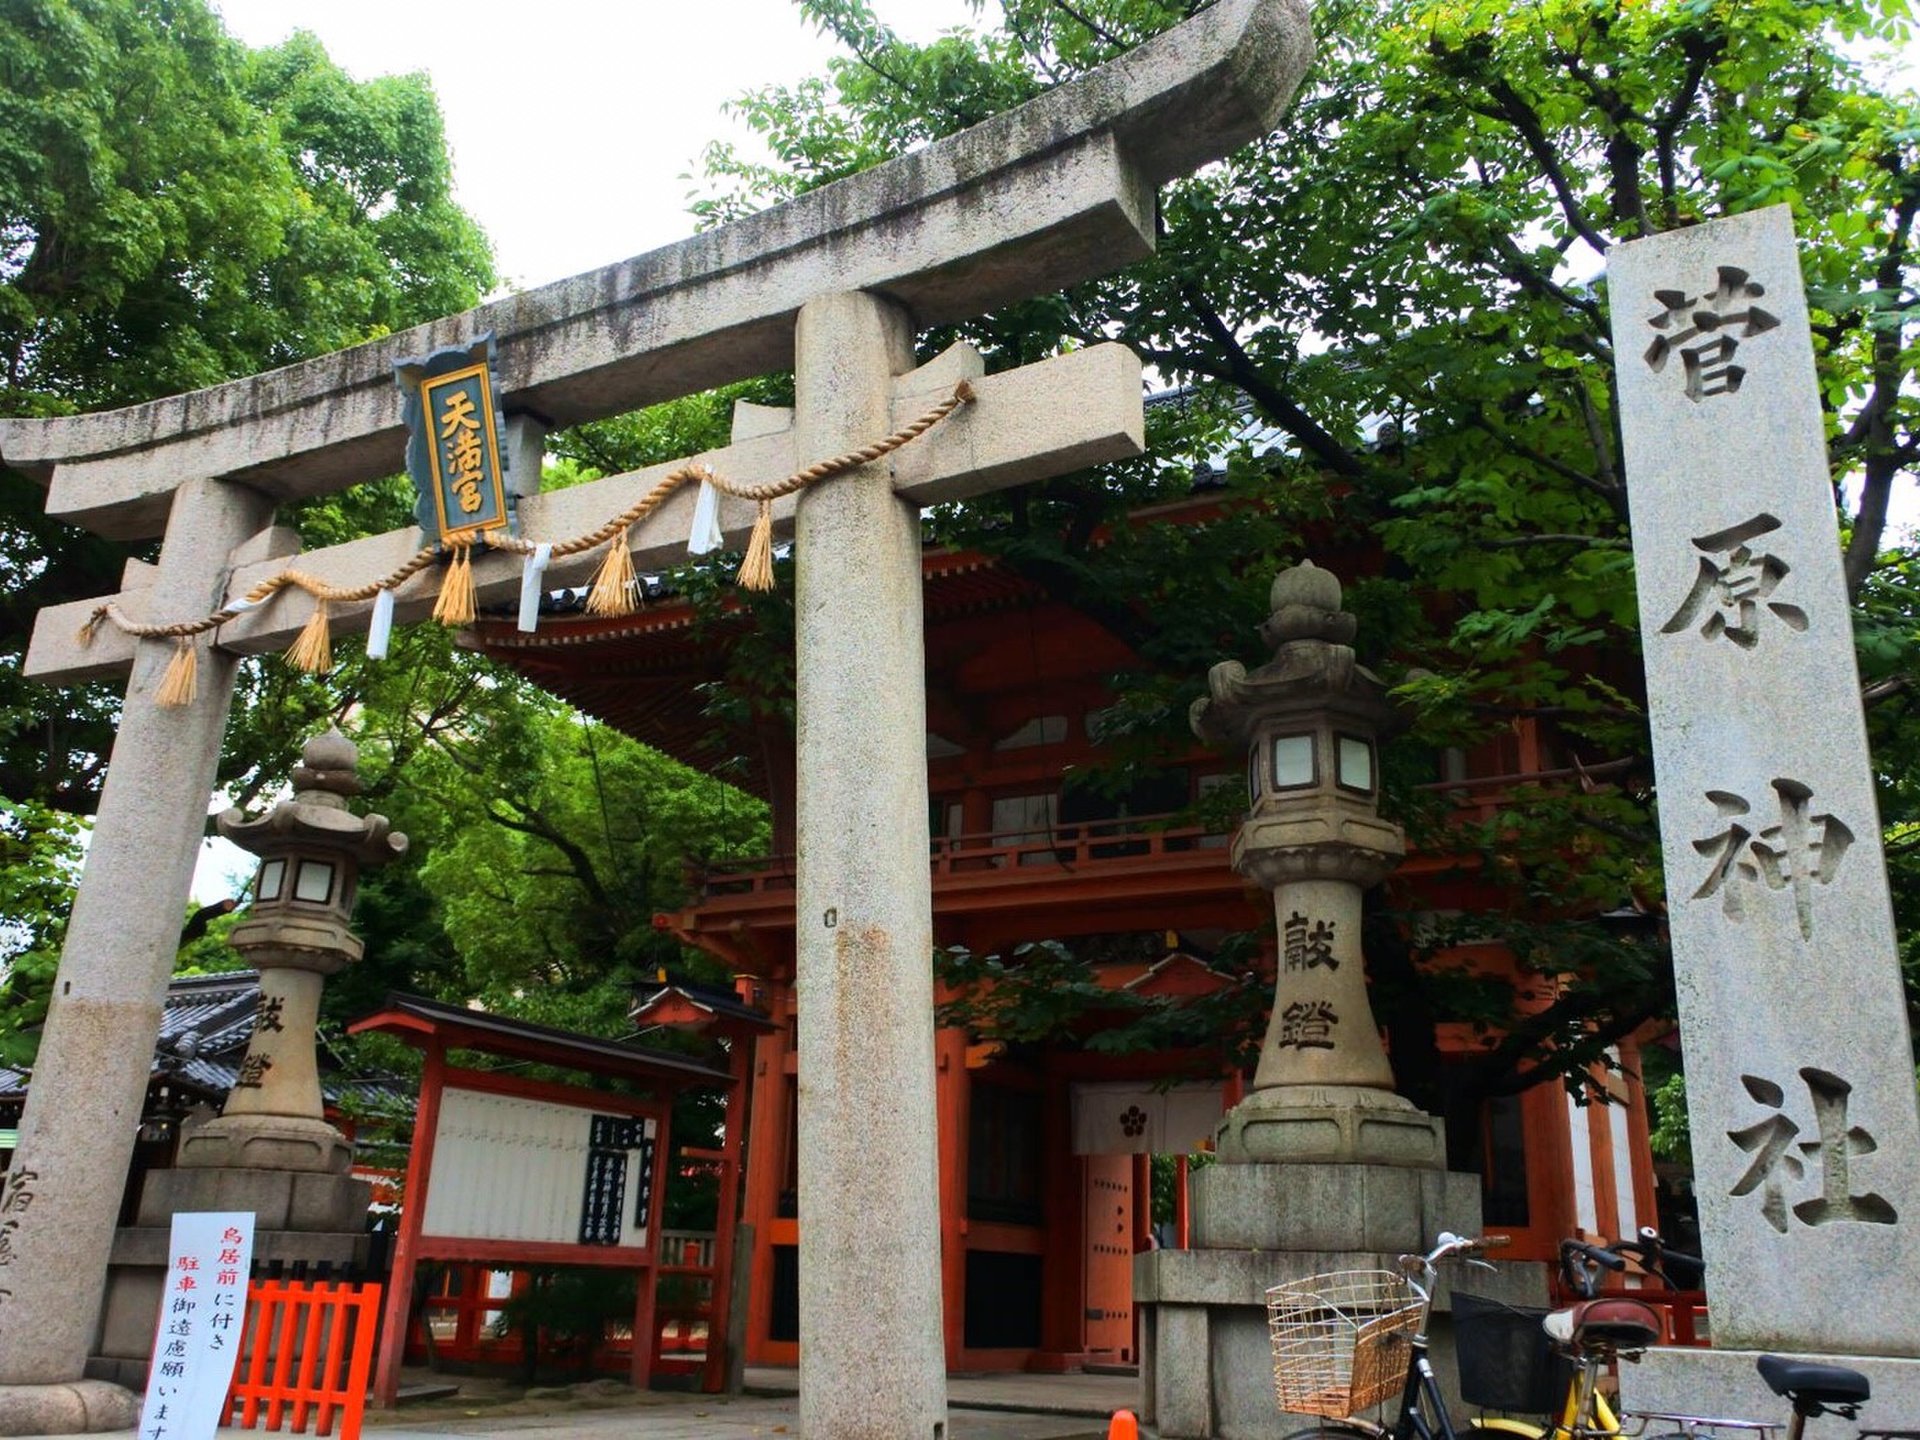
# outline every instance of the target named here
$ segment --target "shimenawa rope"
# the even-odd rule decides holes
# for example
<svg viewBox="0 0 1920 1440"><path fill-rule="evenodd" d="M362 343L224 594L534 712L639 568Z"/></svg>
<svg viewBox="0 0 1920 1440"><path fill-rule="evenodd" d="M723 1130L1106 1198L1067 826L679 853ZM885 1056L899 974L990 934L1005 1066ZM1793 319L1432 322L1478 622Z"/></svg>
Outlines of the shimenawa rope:
<svg viewBox="0 0 1920 1440"><path fill-rule="evenodd" d="M111 600L96 607L78 631L81 644L89 644L103 622L137 638L174 638L177 648L154 699L163 708L190 704L197 694L197 637L220 627L290 587L303 590L316 600L314 613L289 649L286 658L297 667L317 674L331 668L330 606L365 601L397 588L450 552L451 558L432 616L448 626L471 624L477 614L471 552L477 547L531 556L538 544L501 529L452 538L445 546L425 546L383 578L355 586L337 586L293 567L253 586L244 596L199 619L169 623L135 622ZM707 484L724 494L758 503L756 521L735 583L755 591L772 590L772 505L780 498L879 459L911 442L975 398L971 385L963 379L949 397L900 430L860 448L818 462L783 479L763 486L740 486L697 462L679 467L660 480L642 498L589 533L550 545L552 558L570 557L609 543L609 549L590 586L586 608L591 615L612 616L633 613L636 587L627 532L689 480Z"/></svg>

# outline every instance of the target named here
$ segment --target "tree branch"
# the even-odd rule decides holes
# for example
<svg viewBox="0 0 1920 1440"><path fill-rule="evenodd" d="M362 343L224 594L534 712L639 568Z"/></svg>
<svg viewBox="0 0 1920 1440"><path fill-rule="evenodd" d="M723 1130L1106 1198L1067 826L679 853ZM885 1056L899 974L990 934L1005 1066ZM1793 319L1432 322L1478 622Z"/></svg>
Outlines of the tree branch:
<svg viewBox="0 0 1920 1440"><path fill-rule="evenodd" d="M1856 596L1874 567L1886 526L1893 483L1902 469L1890 422L1907 376L1902 360L1904 324L1896 323L1874 329L1870 370L1874 386L1854 427L1864 443L1862 496L1842 564L1850 598ZM1881 295L1898 295L1908 253L1908 233L1920 208L1920 188L1909 183L1895 211L1884 253L1876 270L1876 284ZM1897 156L1888 162L1898 178L1902 174Z"/></svg>
<svg viewBox="0 0 1920 1440"><path fill-rule="evenodd" d="M1623 549L1627 547L1627 541L1619 537L1600 537L1568 533L1542 533L1481 540L1476 543L1491 549L1516 548L1547 544L1572 544L1585 547Z"/></svg>
<svg viewBox="0 0 1920 1440"><path fill-rule="evenodd" d="M1669 229L1681 223L1677 204L1678 182L1678 163L1675 145L1678 133L1698 99L1707 71L1724 50L1725 41L1723 36L1704 37L1690 32L1683 40L1683 48L1688 57L1688 66L1679 87L1666 108L1654 122L1653 130L1660 184L1663 216Z"/></svg>
<svg viewBox="0 0 1920 1440"><path fill-rule="evenodd" d="M1862 689L1862 702L1864 706L1871 706L1908 692L1913 688L1913 678L1904 672L1872 683Z"/></svg>
<svg viewBox="0 0 1920 1440"><path fill-rule="evenodd" d="M1533 266L1510 235L1500 233L1493 237L1492 244L1497 256L1506 263L1493 266L1497 271L1524 288L1586 316L1598 328L1604 329L1604 319L1596 302L1589 298L1577 295L1541 273ZM1604 363L1610 363L1612 357L1608 348L1583 335L1575 341L1575 347Z"/></svg>
<svg viewBox="0 0 1920 1440"><path fill-rule="evenodd" d="M1127 42L1108 31L1064 0L1049 0L1052 7L1064 13L1106 44L1119 48L1127 48Z"/></svg>
<svg viewBox="0 0 1920 1440"><path fill-rule="evenodd" d="M1335 473L1348 478L1361 478L1368 474L1367 467L1265 377L1226 324L1191 281L1180 284L1180 294L1201 327L1223 356L1228 372L1221 377L1236 385L1307 451Z"/></svg>
<svg viewBox="0 0 1920 1440"><path fill-rule="evenodd" d="M1587 220L1554 148L1537 114L1505 79L1494 78L1486 88L1497 104L1492 108L1476 107L1493 118L1504 120L1519 133L1553 191L1563 216L1571 229L1589 244L1597 254L1606 255L1610 244Z"/></svg>
<svg viewBox="0 0 1920 1440"><path fill-rule="evenodd" d="M1494 438L1505 448L1595 495L1607 503L1611 513L1624 522L1626 516L1624 495L1617 481L1607 481L1588 475L1525 444L1483 414L1473 417L1471 423Z"/></svg>
<svg viewBox="0 0 1920 1440"><path fill-rule="evenodd" d="M584 848L560 831L532 807L497 799L486 802L483 809L489 818L506 829L542 840L559 851L565 858L574 877L584 888L595 905L609 910L615 908L613 898L605 888Z"/></svg>

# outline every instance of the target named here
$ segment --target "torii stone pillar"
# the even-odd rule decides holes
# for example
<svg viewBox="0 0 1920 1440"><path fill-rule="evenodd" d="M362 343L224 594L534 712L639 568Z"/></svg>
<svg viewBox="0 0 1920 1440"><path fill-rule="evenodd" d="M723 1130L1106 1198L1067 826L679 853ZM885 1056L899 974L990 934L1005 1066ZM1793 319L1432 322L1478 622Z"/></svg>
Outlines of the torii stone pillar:
<svg viewBox="0 0 1920 1440"><path fill-rule="evenodd" d="M799 1206L805 1246L799 1278L802 1433L832 1436L941 1436L945 1419L937 1132L923 1118L935 1110L931 910L926 842L925 677L918 507L897 498L883 462L804 495L797 518L796 644L807 660L795 677L798 770L796 979L804 1044L798 1092ZM796 350L796 426L806 453L841 452L886 429L893 376L911 366L911 328L901 308L867 294L812 301L800 314ZM885 1395L889 1430L874 1427L874 1398Z"/></svg>
<svg viewBox="0 0 1920 1440"><path fill-rule="evenodd" d="M911 371L911 334L1082 281L1152 252L1155 187L1268 132L1299 80L1312 50L1304 0L1225 0L1090 75L968 131L714 232L416 330L212 390L97 415L0 423L0 459L48 485L48 512L118 538L146 538L184 480L205 476L215 518L161 566L178 589L132 574L117 601L130 616L161 621L193 617L283 569L284 540L268 530L265 501L323 494L397 470L404 441L393 360L494 335L503 408L563 427L795 364L797 415L743 407L731 446L698 458L742 485L765 484L905 424L971 377L976 402L878 465L774 508L778 528L798 513L801 853L799 987L808 1044L801 1060L803 1427L836 1440L940 1439L945 1427L941 1351L917 509L1140 453L1143 443L1139 361L1119 345L1099 345L992 376L965 346ZM71 1111L59 1082L35 1084L16 1162L22 1174L59 1175L60 1200L13 1213L17 1259L0 1292L0 1434L77 1427L86 1417L47 1424L32 1390L80 1375L133 1129L117 1114ZM143 1083L171 954L157 936L177 923L230 681L224 660L207 676L205 712L136 719L157 662L143 657L111 784L159 771L174 804L112 853L186 857L116 898L95 854L81 886L87 905L141 903L150 965L116 975L112 951L69 948L62 968L96 966L99 993L125 996L131 1018L101 1047L56 1007L43 1045L127 1098ZM83 651L72 639L95 599L42 612L25 670L50 682L120 674L136 647L112 628ZM556 540L591 530L680 463L523 499L522 533ZM420 543L410 528L300 556L300 569L323 580L356 584L395 569ZM221 628L216 655L285 649L312 611L305 597L283 596ZM661 570L682 558L695 499L689 486L628 533L636 569ZM492 553L472 565L482 605L519 593L518 559ZM426 616L432 583L405 586L395 610L402 623ZM722 532L737 546L752 524L751 503L721 505ZM596 560L587 556L552 567L550 585L579 584ZM337 630L365 629L369 606L337 606ZM149 727L192 734L178 761Z"/></svg>
<svg viewBox="0 0 1920 1440"><path fill-rule="evenodd" d="M152 703L174 646L157 639L139 644L37 1057L19 1141L0 1207L0 1429L12 1434L130 1427L139 1414L131 1393L81 1376L106 1284L106 1263L144 1102L151 1060L232 697L233 658L218 651L203 657L197 698L184 708L160 710ZM189 615L221 602L232 567L229 556L268 521L271 502L241 488L198 479L177 489L150 594L150 614Z"/></svg>

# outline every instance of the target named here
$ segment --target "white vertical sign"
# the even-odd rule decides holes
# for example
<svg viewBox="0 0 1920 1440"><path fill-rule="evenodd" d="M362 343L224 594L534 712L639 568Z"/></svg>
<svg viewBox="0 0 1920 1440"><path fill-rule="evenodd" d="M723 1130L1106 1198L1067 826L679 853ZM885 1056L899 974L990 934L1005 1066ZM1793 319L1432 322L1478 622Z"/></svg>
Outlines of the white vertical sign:
<svg viewBox="0 0 1920 1440"><path fill-rule="evenodd" d="M136 1440L212 1440L240 1356L255 1220L253 1212L178 1213L173 1217L168 1265L147 1388Z"/></svg>

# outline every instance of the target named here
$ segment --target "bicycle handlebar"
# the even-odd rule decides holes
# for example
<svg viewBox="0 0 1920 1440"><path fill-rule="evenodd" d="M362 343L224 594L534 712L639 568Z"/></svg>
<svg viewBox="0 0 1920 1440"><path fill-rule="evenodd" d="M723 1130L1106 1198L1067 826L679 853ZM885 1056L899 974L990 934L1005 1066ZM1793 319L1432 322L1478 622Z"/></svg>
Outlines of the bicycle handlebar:
<svg viewBox="0 0 1920 1440"><path fill-rule="evenodd" d="M1614 1250L1633 1261L1648 1273L1664 1281L1673 1288L1683 1290L1699 1288L1704 1276L1704 1262L1701 1257L1685 1253L1668 1247L1653 1227L1641 1227L1637 1240L1622 1240L1615 1243Z"/></svg>
<svg viewBox="0 0 1920 1440"><path fill-rule="evenodd" d="M1428 1293L1415 1277L1430 1281L1435 1272L1437 1262L1444 1259L1469 1256L1484 1251L1503 1247L1511 1243L1511 1235L1484 1235L1476 1237L1465 1237L1442 1231L1437 1238L1435 1247L1425 1255L1405 1254L1398 1257L1398 1267L1425 1299Z"/></svg>
<svg viewBox="0 0 1920 1440"><path fill-rule="evenodd" d="M1600 1272L1604 1269L1617 1272L1626 1269L1627 1259L1613 1250L1571 1239L1561 1241L1559 1252L1562 1275L1570 1286L1585 1298L1592 1299L1598 1293Z"/></svg>

